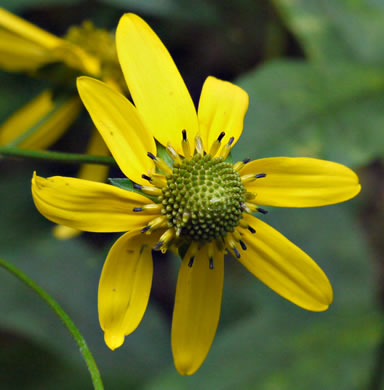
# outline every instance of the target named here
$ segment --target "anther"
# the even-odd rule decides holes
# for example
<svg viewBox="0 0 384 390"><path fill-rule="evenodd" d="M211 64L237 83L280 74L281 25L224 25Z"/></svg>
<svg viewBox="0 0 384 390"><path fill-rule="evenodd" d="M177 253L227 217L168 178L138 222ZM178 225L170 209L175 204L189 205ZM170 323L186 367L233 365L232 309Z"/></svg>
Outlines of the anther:
<svg viewBox="0 0 384 390"><path fill-rule="evenodd" d="M247 247L246 244L241 240L239 240L240 245L244 251L245 249L246 251Z"/></svg>
<svg viewBox="0 0 384 390"><path fill-rule="evenodd" d="M164 242L160 241L158 242L157 242L153 248L153 250L157 250L156 251L160 250L160 249L163 244L163 243Z"/></svg>
<svg viewBox="0 0 384 390"><path fill-rule="evenodd" d="M252 234L256 233L256 231L252 226L248 225L248 229Z"/></svg>
<svg viewBox="0 0 384 390"><path fill-rule="evenodd" d="M187 138L187 133L185 129L183 130L182 131L182 148L184 155L185 158L189 160L190 158L191 160L191 155L190 146L189 142Z"/></svg>
<svg viewBox="0 0 384 390"><path fill-rule="evenodd" d="M235 247L232 248L232 249L238 259L239 258L241 257L239 252L237 248Z"/></svg>
<svg viewBox="0 0 384 390"><path fill-rule="evenodd" d="M142 178L150 182L152 181L151 177L148 176L144 174L143 173Z"/></svg>
<svg viewBox="0 0 384 390"><path fill-rule="evenodd" d="M219 149L221 145L221 141L225 135L225 132L221 132L217 139L217 140L214 141L209 151L209 154L213 157L215 156Z"/></svg>
<svg viewBox="0 0 384 390"><path fill-rule="evenodd" d="M173 172L171 168L160 158L155 156L150 152L147 152L147 156L153 160L155 164L159 169L167 174L172 174Z"/></svg>
<svg viewBox="0 0 384 390"><path fill-rule="evenodd" d="M145 227L141 229L141 233L146 233L151 227L147 225L146 227L145 225Z"/></svg>
<svg viewBox="0 0 384 390"><path fill-rule="evenodd" d="M144 232L148 234L157 229L166 225L167 221L167 219L165 216L162 216L155 218L148 223L147 227L142 230L147 229ZM148 227L150 228L146 229L146 228Z"/></svg>
<svg viewBox="0 0 384 390"><path fill-rule="evenodd" d="M261 174L256 174L255 177L256 179L263 178L267 176L265 173L259 173Z"/></svg>
<svg viewBox="0 0 384 390"><path fill-rule="evenodd" d="M245 164L247 164L250 160L250 158L247 158L241 161L236 162L233 166L233 170L234 170L238 172L243 168Z"/></svg>
<svg viewBox="0 0 384 390"><path fill-rule="evenodd" d="M190 258L188 263L188 267L192 267L195 257L193 256L191 257Z"/></svg>
<svg viewBox="0 0 384 390"><path fill-rule="evenodd" d="M195 138L195 146L196 152L202 156L204 155L204 152L203 143L201 138L198 134Z"/></svg>
<svg viewBox="0 0 384 390"><path fill-rule="evenodd" d="M141 207L137 207L132 210L135 212L143 212L147 214L156 214L156 215L160 213L162 209L162 205L153 203L154 204L148 204L144 205Z"/></svg>
<svg viewBox="0 0 384 390"><path fill-rule="evenodd" d="M233 142L234 142L234 137L231 137L226 145L225 144L221 150L220 154L220 158L221 157L225 160L228 156L231 150Z"/></svg>
<svg viewBox="0 0 384 390"><path fill-rule="evenodd" d="M264 209L259 207L258 209L257 207L257 211L263 214L267 214L268 212L268 211Z"/></svg>
<svg viewBox="0 0 384 390"><path fill-rule="evenodd" d="M135 183L134 182L133 187L136 189L141 190L143 186L139 184Z"/></svg>
<svg viewBox="0 0 384 390"><path fill-rule="evenodd" d="M209 267L211 270L214 269L213 257L210 257L209 260Z"/></svg>

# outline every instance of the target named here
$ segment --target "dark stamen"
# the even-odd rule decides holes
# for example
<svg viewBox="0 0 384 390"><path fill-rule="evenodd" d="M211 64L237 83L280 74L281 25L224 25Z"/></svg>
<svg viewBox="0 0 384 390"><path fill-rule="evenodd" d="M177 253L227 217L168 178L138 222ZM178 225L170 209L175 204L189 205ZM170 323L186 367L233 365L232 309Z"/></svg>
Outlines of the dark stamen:
<svg viewBox="0 0 384 390"><path fill-rule="evenodd" d="M220 135L219 135L217 140L220 142L221 142L221 141L225 135L225 132L221 132Z"/></svg>
<svg viewBox="0 0 384 390"><path fill-rule="evenodd" d="M235 247L233 248L232 248L237 258L240 258L240 254L237 248Z"/></svg>
<svg viewBox="0 0 384 390"><path fill-rule="evenodd" d="M234 141L235 138L233 137L231 137L228 142L228 146L231 146Z"/></svg>
<svg viewBox="0 0 384 390"><path fill-rule="evenodd" d="M255 232L256 234L256 230L254 228L249 225L248 226L248 230L252 233L254 234Z"/></svg>
<svg viewBox="0 0 384 390"><path fill-rule="evenodd" d="M195 257L193 256L192 256L189 261L188 266L188 267L192 267Z"/></svg>
<svg viewBox="0 0 384 390"><path fill-rule="evenodd" d="M246 244L241 240L239 240L240 245L244 251L245 249L246 251L247 247Z"/></svg>
<svg viewBox="0 0 384 390"><path fill-rule="evenodd" d="M187 133L185 129L183 130L182 131L182 136L184 141L188 140L187 139Z"/></svg>
<svg viewBox="0 0 384 390"><path fill-rule="evenodd" d="M214 269L213 257L210 257L209 260L209 267L211 270Z"/></svg>
<svg viewBox="0 0 384 390"><path fill-rule="evenodd" d="M136 207L132 209L134 210L132 211L136 212L140 212L144 210L140 207Z"/></svg>
<svg viewBox="0 0 384 390"><path fill-rule="evenodd" d="M135 183L134 182L133 187L136 189L141 190L142 189L142 185Z"/></svg>
<svg viewBox="0 0 384 390"><path fill-rule="evenodd" d="M150 226L148 226L144 227L142 230L141 228L141 233L143 233L147 232L150 228Z"/></svg>
<svg viewBox="0 0 384 390"><path fill-rule="evenodd" d="M152 181L152 178L144 174L143 173L142 178L148 181Z"/></svg>
<svg viewBox="0 0 384 390"><path fill-rule="evenodd" d="M151 158L152 160L156 160L157 159L156 156L154 156L151 152L147 152L147 156Z"/></svg>
<svg viewBox="0 0 384 390"><path fill-rule="evenodd" d="M267 176L265 173L259 173L261 174L256 174L255 177L256 179L261 178L263 178Z"/></svg>
<svg viewBox="0 0 384 390"><path fill-rule="evenodd" d="M245 159L241 161L245 164L246 164L252 159L249 158L245 158Z"/></svg>
<svg viewBox="0 0 384 390"><path fill-rule="evenodd" d="M157 242L153 248L155 250L159 250L163 244L163 241L158 241L160 242Z"/></svg>
<svg viewBox="0 0 384 390"><path fill-rule="evenodd" d="M258 208L257 211L263 214L267 214L268 212L268 211L262 208Z"/></svg>

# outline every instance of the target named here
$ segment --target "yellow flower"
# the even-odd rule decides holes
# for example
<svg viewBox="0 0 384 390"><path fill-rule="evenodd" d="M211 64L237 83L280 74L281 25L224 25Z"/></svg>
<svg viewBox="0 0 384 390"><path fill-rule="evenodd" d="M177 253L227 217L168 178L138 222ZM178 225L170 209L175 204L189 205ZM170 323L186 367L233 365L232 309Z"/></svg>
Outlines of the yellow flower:
<svg viewBox="0 0 384 390"><path fill-rule="evenodd" d="M283 297L303 308L314 311L325 311L332 301L332 288L326 276L311 258L274 229L252 215L253 211L266 212L259 205L287 207L313 207L342 202L355 196L361 190L356 174L345 166L332 162L309 158L268 158L252 161L245 160L232 164L225 159L242 132L244 116L248 108L248 95L244 90L230 83L209 76L203 86L197 113L184 83L168 52L158 37L142 19L132 13L121 18L116 35L117 51L124 75L135 105L104 83L88 77L77 79L80 97L124 174L135 183L130 191L110 185L63 177L42 178L35 175L32 180L32 193L37 209L51 221L91 232L125 232L111 248L102 271L99 287L98 305L100 324L105 333L105 341L112 350L121 346L125 336L135 330L144 315L150 292L153 268L151 249L166 251L171 247L176 247L183 256L178 277L173 317L171 341L175 365L180 374L191 375L198 369L208 354L219 321L224 273L224 252L229 252L253 274Z"/></svg>
<svg viewBox="0 0 384 390"><path fill-rule="evenodd" d="M100 78L118 90L125 89L123 79L116 52L113 37L109 32L95 28L90 22L85 22L80 26L72 26L62 39L1 8L0 9L0 68L14 72L26 72L32 76L38 73L40 78L49 77L53 78L55 83L52 90L45 90L24 106L11 115L0 127L0 146L15 146L26 149L46 149L56 142L74 122L81 112L82 105L75 88L76 77L80 74L87 74ZM89 180L105 181L109 170L106 166L86 165L80 169L79 177ZM95 128L90 138L87 149L87 154L108 155L109 150ZM79 235L79 231L63 226L56 226L53 231L55 236L60 239L66 239ZM45 74L50 64L64 64L70 69L57 75Z"/></svg>

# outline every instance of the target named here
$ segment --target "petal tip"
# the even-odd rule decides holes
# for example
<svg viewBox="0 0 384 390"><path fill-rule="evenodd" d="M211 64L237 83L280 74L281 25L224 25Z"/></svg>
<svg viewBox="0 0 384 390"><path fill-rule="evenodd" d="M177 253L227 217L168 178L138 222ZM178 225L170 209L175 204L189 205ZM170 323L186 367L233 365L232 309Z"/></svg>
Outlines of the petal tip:
<svg viewBox="0 0 384 390"><path fill-rule="evenodd" d="M125 337L123 334L111 331L105 331L104 335L104 339L107 346L112 350L114 350L120 347L124 342Z"/></svg>

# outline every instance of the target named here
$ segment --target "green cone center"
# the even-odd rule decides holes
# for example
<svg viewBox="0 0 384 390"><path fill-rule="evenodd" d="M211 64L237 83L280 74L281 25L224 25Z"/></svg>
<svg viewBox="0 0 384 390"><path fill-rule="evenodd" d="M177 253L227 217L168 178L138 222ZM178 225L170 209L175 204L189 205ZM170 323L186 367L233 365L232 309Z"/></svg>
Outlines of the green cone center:
<svg viewBox="0 0 384 390"><path fill-rule="evenodd" d="M170 227L174 227L182 237L189 241L207 242L224 238L228 232L232 232L239 223L243 211L241 205L245 200L245 189L241 181L239 173L233 169L232 164L224 161L221 157L213 158L209 155L201 156L197 154L190 160L184 159L181 165L173 168L173 174L167 177L167 186L163 190L162 202L163 206L162 213L167 216Z"/></svg>

